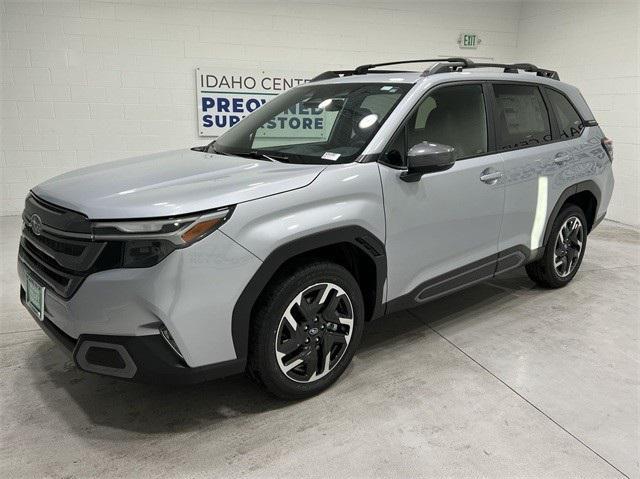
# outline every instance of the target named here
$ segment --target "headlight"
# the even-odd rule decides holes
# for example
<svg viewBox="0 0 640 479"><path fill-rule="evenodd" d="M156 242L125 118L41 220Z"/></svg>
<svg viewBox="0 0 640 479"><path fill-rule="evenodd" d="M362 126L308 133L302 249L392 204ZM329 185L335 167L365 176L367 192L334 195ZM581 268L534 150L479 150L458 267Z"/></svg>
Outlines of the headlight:
<svg viewBox="0 0 640 479"><path fill-rule="evenodd" d="M199 214L159 219L143 220L102 221L93 223L93 240L107 242L104 258L106 268L122 267L127 268L144 268L153 266L161 261L176 249L187 247L210 234L222 225L231 215L233 208L229 207Z"/></svg>
<svg viewBox="0 0 640 479"><path fill-rule="evenodd" d="M147 240L168 241L178 248L188 246L203 238L217 229L229 218L232 212L232 208L225 208L195 215L159 219L141 220L129 220L102 222L93 223L93 239L98 240L125 240L130 241Z"/></svg>

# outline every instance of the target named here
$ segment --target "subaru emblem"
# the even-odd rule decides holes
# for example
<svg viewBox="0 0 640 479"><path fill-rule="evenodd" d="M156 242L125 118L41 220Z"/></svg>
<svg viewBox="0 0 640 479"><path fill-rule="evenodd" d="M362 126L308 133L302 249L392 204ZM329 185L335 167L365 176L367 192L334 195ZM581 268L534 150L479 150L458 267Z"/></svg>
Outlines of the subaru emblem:
<svg viewBox="0 0 640 479"><path fill-rule="evenodd" d="M38 214L33 214L30 219L30 225L33 233L38 236L42 233L42 221Z"/></svg>

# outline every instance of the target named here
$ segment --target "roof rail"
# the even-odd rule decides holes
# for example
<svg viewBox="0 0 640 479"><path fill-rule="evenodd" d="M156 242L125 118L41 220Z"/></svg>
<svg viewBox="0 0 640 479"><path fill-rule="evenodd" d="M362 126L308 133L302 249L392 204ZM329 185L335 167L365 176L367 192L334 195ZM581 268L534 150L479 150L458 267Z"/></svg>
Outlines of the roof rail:
<svg viewBox="0 0 640 479"><path fill-rule="evenodd" d="M349 70L339 70L335 71L326 71L312 78L310 82L325 80L327 79L338 78L342 76L348 76L353 74L353 71Z"/></svg>
<svg viewBox="0 0 640 479"><path fill-rule="evenodd" d="M419 63L437 62L442 61L451 63L456 62L465 64L472 63L471 61L465 58L452 57L450 58L422 59L414 60L410 60L389 62L374 64L367 64L358 66L354 71L355 74L366 74L371 69L376 68L382 66L386 66L402 64Z"/></svg>
<svg viewBox="0 0 640 479"><path fill-rule="evenodd" d="M539 68L533 64L527 63L515 63L511 64L491 63L474 63L466 68L489 68L493 67L498 68L503 68L505 73L518 73L518 70L522 70L528 72L536 73L537 76L559 80L559 76L556 71Z"/></svg>
<svg viewBox="0 0 640 479"><path fill-rule="evenodd" d="M497 63L476 63L467 58L461 57L409 60L360 65L353 70L346 70L328 71L324 72L309 81L312 82L334 78L338 78L342 76L361 75L369 73L371 69L386 66L415 63L422 63L437 62L433 66L422 72L422 76L428 76L440 73L459 71L472 68L502 68L505 73L516 73L520 70L534 73L538 76L559 80L559 76L557 72L552 70L542 69L530 63L515 63L511 64ZM390 70L376 70L377 73L400 73L404 71Z"/></svg>
<svg viewBox="0 0 640 479"><path fill-rule="evenodd" d="M463 58L440 58L436 59L426 59L386 62L382 63L361 65L352 70L348 70L326 71L309 80L312 82L334 78L338 78L342 76L360 75L368 73L372 69L385 66L397 65L415 63L423 63L440 61L453 62L460 62L466 65L469 60ZM376 73L406 73L406 70L376 70Z"/></svg>
<svg viewBox="0 0 640 479"><path fill-rule="evenodd" d="M457 71L460 71L465 68L473 68L475 64L471 60L467 59L440 59L437 63L428 69L422 72L422 76L427 76L439 73L445 73Z"/></svg>

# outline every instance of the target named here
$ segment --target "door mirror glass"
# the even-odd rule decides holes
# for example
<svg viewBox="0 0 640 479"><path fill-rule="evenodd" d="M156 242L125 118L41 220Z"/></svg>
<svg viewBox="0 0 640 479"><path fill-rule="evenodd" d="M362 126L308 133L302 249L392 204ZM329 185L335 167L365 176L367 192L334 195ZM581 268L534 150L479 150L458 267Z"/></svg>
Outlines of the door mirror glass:
<svg viewBox="0 0 640 479"><path fill-rule="evenodd" d="M413 146L407 153L407 171L401 174L401 179L408 182L418 181L422 175L427 173L446 170L452 167L455 162L455 150L452 146L436 143L424 141Z"/></svg>

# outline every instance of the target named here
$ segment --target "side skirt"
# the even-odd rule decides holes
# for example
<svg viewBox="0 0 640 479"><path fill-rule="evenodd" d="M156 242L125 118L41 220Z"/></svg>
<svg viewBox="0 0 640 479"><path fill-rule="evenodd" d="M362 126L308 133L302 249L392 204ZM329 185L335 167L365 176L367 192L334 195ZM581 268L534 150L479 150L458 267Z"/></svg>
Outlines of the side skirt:
<svg viewBox="0 0 640 479"><path fill-rule="evenodd" d="M421 284L409 293L386 303L386 314L415 307L430 301L490 279L497 275L516 268L533 259L533 254L529 249L523 246L517 246L482 259L431 279Z"/></svg>

